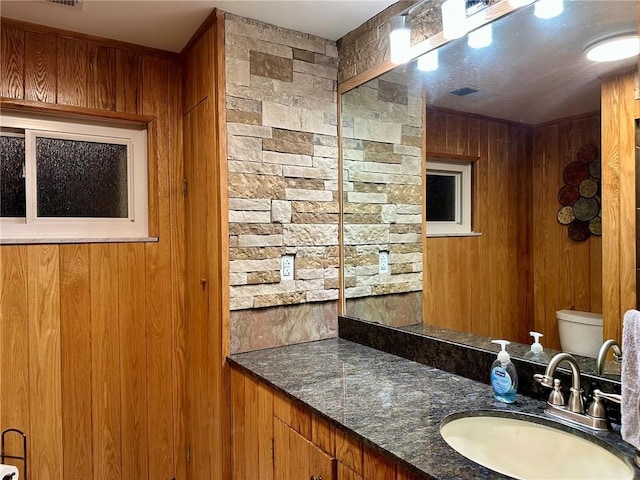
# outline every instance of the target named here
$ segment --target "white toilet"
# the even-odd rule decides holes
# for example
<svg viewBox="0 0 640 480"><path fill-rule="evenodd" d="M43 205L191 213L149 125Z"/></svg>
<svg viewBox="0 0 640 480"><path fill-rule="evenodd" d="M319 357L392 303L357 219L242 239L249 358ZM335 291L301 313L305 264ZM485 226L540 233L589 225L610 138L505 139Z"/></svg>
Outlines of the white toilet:
<svg viewBox="0 0 640 480"><path fill-rule="evenodd" d="M561 347L562 351L589 357L596 358L600 347L603 341L603 326L602 315L597 313L586 312L570 310L564 310L556 311Z"/></svg>

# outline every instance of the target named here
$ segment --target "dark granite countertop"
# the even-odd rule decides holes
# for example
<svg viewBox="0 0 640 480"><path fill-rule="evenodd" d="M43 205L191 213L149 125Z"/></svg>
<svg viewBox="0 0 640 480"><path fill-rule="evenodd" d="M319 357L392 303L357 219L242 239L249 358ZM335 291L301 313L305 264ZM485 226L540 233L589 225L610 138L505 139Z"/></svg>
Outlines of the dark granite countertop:
<svg viewBox="0 0 640 480"><path fill-rule="evenodd" d="M426 478L447 479L501 479L508 478L470 461L449 447L439 434L440 423L448 414L472 410L495 410L505 412L519 412L535 415L538 423L550 423L544 411L545 403L519 394L515 404L509 405L493 400L491 386L339 338L319 341L232 355L229 361L265 381L276 389L296 399L343 429L358 437L368 445ZM630 457L633 450L615 433L597 434L598 441L613 445ZM577 431L580 436L592 436L591 433ZM637 468L635 478L640 478L640 474Z"/></svg>
<svg viewBox="0 0 640 480"><path fill-rule="evenodd" d="M497 353L500 349L499 345L492 344L490 338L474 334L421 323L397 328L403 330L425 336L434 337L442 340L460 344L486 351ZM579 355L573 354L578 363L582 374L596 375L596 359ZM511 341L508 350L512 357L518 359L526 359L530 353L530 344L527 345ZM620 380L620 365L610 361L606 361L604 367L604 374L600 374L600 376L619 382ZM561 352L544 346L543 360L534 358L529 361L542 363L546 364L550 358ZM540 341L544 344L544 338Z"/></svg>

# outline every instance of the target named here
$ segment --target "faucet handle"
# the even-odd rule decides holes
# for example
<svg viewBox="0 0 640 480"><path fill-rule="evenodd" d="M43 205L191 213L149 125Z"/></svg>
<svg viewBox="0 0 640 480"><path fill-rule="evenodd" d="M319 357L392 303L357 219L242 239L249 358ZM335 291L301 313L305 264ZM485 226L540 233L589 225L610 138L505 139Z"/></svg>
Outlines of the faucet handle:
<svg viewBox="0 0 640 480"><path fill-rule="evenodd" d="M553 382L554 384L553 389L548 398L548 403L552 405L563 406L565 402L564 396L561 390L561 381L558 379L554 379Z"/></svg>
<svg viewBox="0 0 640 480"><path fill-rule="evenodd" d="M595 400L603 399L611 401L615 403L621 404L622 399L620 394L615 394L605 393L598 389L595 389L593 392L594 401Z"/></svg>
<svg viewBox="0 0 640 480"><path fill-rule="evenodd" d="M603 400L608 400L617 403L621 403L621 395L613 394L609 394L605 393L598 389L593 390L593 401L589 406L587 412L591 417L599 419L607 420L606 409Z"/></svg>
<svg viewBox="0 0 640 480"><path fill-rule="evenodd" d="M540 374L534 374L534 380L541 384L541 385L546 387L549 388L553 388L554 379L550 376L545 374L546 375Z"/></svg>
<svg viewBox="0 0 640 480"><path fill-rule="evenodd" d="M558 406L565 406L565 399L563 394L561 390L561 381L548 375L538 374L534 374L534 380L540 383L542 386L553 389L549 395L548 400L548 404Z"/></svg>
<svg viewBox="0 0 640 480"><path fill-rule="evenodd" d="M601 397L595 395L592 402L589 406L587 411L588 415L595 418L602 419L606 419L606 410Z"/></svg>

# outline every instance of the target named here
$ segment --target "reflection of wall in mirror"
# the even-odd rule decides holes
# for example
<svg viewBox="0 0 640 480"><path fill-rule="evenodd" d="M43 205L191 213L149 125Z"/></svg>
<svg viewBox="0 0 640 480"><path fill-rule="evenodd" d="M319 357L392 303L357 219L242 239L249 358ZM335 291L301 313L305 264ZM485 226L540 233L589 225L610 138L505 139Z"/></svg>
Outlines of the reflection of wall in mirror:
<svg viewBox="0 0 640 480"><path fill-rule="evenodd" d="M479 157L474 166L474 195L473 230L482 233L481 237L427 238L426 243L425 322L466 332L529 343L529 329L545 333L545 346L560 348L555 310L563 308L602 312L601 238L593 237L583 244L571 241L556 220L558 187L562 185L562 170L574 157L582 145L591 143L600 148L600 115L596 113L554 121L534 126L463 113L429 108L427 115L427 151Z"/></svg>
<svg viewBox="0 0 640 480"><path fill-rule="evenodd" d="M393 71L342 95L342 126L344 250L345 294L347 301L346 314L391 324L401 322L417 323L421 321L422 261L422 189L421 158L422 90L419 76ZM389 253L389 273L380 273L379 256L382 251Z"/></svg>

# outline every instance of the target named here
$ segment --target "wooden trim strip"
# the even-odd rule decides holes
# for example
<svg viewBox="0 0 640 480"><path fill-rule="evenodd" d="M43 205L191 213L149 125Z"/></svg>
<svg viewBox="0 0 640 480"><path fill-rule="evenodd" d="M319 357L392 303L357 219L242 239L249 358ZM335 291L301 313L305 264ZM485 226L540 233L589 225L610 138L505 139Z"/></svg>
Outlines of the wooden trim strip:
<svg viewBox="0 0 640 480"><path fill-rule="evenodd" d="M585 118L591 117L595 115L601 115L601 110L597 110L595 111L589 112L581 114L574 115L553 120L552 120L538 124L532 125L533 128L540 128L565 122L569 122Z"/></svg>
<svg viewBox="0 0 640 480"><path fill-rule="evenodd" d="M386 61L365 71L338 84L338 94L339 96L389 71L398 66L389 61Z"/></svg>
<svg viewBox="0 0 640 480"><path fill-rule="evenodd" d="M465 117L472 119L479 119L483 121L493 121L498 122L502 124L510 125L518 127L538 127L539 125L535 126L511 120L474 113L468 112L463 112L454 109L429 105L427 105L426 109L439 112L440 113L446 113L455 115L459 115L464 114ZM557 121L552 121L551 124L555 123Z"/></svg>
<svg viewBox="0 0 640 480"><path fill-rule="evenodd" d="M2 17L0 21L2 28L6 27L10 27L26 31L49 34L62 38L80 40L106 47L112 47L165 58L178 58L179 53L140 45L118 40L112 39L61 29L54 27L27 22L10 18Z"/></svg>
<svg viewBox="0 0 640 480"><path fill-rule="evenodd" d="M216 72L215 79L218 138L218 154L219 182L220 187L219 196L220 204L218 208L222 219L226 219L228 208L228 201L227 130L226 101L225 36L225 17L224 13L216 17L216 37L214 61L216 62ZM222 221L220 227L221 251L221 270L219 274L221 278L221 291L222 329L223 337L222 361L224 362L230 351L228 336L230 318L229 295L230 288L229 281L229 226L227 221Z"/></svg>
<svg viewBox="0 0 640 480"><path fill-rule="evenodd" d="M153 116L132 113L73 106L67 105L40 102L28 100L13 99L5 97L0 97L0 110L8 110L44 114L53 114L96 119L112 121L116 121L139 124L148 124L156 118Z"/></svg>
<svg viewBox="0 0 640 480"><path fill-rule="evenodd" d="M219 25L219 18L223 18L221 19L224 20L224 12L220 12L216 7L212 11L193 34L187 43L183 48L180 53L181 57L191 50L197 41L213 26L217 24ZM224 21L221 23L224 24Z"/></svg>
<svg viewBox="0 0 640 480"><path fill-rule="evenodd" d="M231 447L232 427L232 420L230 378L230 369L226 359L230 352L230 316L229 297L230 293L229 276L229 227L226 215L228 210L227 122L226 107L226 75L225 28L225 14L215 9L211 16L215 21L214 53L215 71L214 80L215 108L217 112L216 126L217 130L217 152L213 154L217 159L218 169L217 176L220 224L218 233L219 237L219 262L220 267L217 273L220 282L219 293L219 314L220 356L219 360L221 391L218 408L222 410L220 417L221 425L219 438L223 445L220 457L222 464L219 470L224 478L230 477L232 470L232 451ZM214 241L211 246L215 245Z"/></svg>
<svg viewBox="0 0 640 480"><path fill-rule="evenodd" d="M440 158L457 161L470 163L474 163L481 159L479 156L472 156L460 154L456 154L439 152L432 152L426 151L427 162L429 158Z"/></svg>

